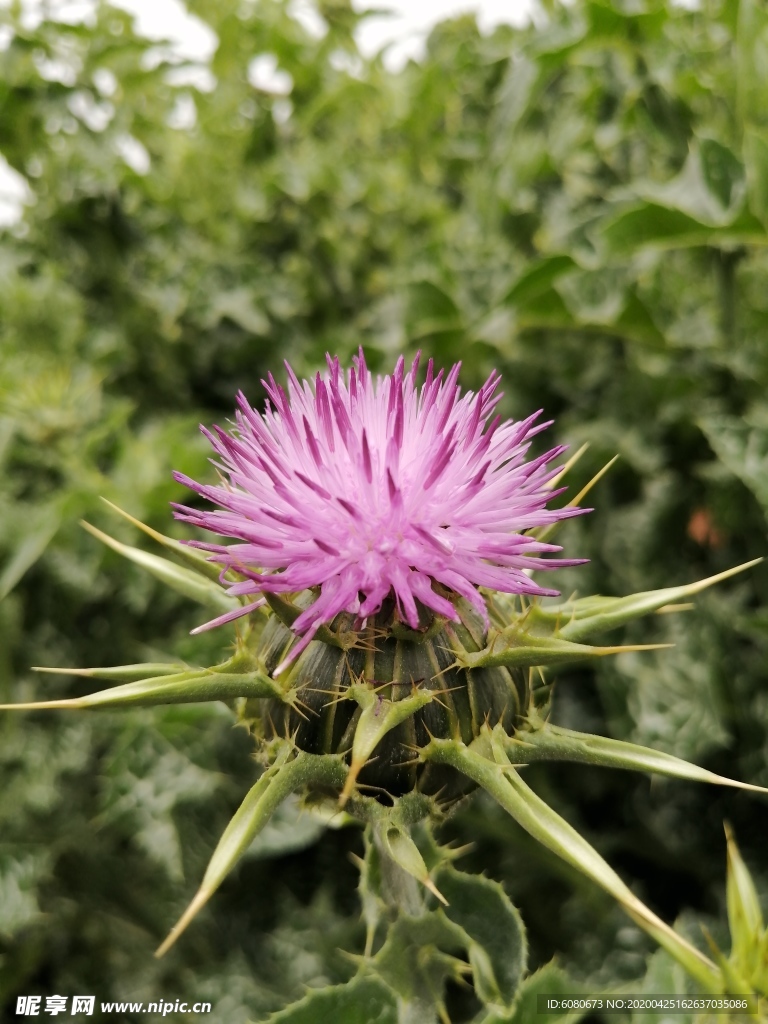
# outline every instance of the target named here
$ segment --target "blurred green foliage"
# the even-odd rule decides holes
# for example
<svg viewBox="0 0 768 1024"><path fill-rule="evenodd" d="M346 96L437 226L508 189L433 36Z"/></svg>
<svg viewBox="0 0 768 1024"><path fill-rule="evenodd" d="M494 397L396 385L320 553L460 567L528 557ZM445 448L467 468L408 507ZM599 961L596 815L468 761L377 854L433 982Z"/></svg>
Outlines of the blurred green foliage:
<svg viewBox="0 0 768 1024"><path fill-rule="evenodd" d="M277 0L189 0L219 40L209 68L184 63L169 46L136 36L129 16L103 2L84 23L32 19L14 4L0 12L7 40L0 54L0 151L33 193L20 222L0 232L0 694L11 700L78 695L85 684L32 675L30 665L93 665L204 657L230 636L187 637L198 611L121 562L77 526L79 516L104 522L100 494L164 531L170 528L168 502L181 498L171 468L199 477L211 472L195 424L229 416L238 387L258 402L260 376L288 357L299 372L314 372L328 349L346 358L362 343L374 368L419 348L443 365L462 357L464 385L477 386L493 365L504 374L504 413L521 417L543 406L560 441L591 444L576 474L584 480L617 451L622 459L594 492L595 512L562 532L568 551L591 557L591 565L559 573L562 590L621 594L690 581L764 553L768 500L768 12L761 0L703 0L696 11L654 0L586 0L541 6L533 27L480 34L469 16L436 27L423 60L394 73L358 54L352 34L358 18L344 0L322 0L323 35L312 34ZM354 971L336 947L360 952L364 939L347 852L362 849L357 833L328 832L277 825L168 959L156 963L150 953L185 904L225 823L256 771L245 735L233 730L227 709L207 708L0 718L0 1006L12 1013L17 993L93 991L101 999L201 998L228 1024L263 1018L312 986L343 983ZM555 720L653 745L722 773L767 785L768 570L762 567L698 601L696 610L626 637L675 642L672 651L629 655L557 678ZM531 767L529 779L666 918L704 919L727 950L722 818L729 817L760 892L768 890L764 845L768 814L758 798L675 782L655 784L581 767ZM448 825L445 834L477 844L463 866L501 878L528 925L532 968L556 954L574 977L606 988L643 974L649 948L605 898L535 847L491 804L477 798ZM289 97L250 84L248 65L269 53L292 81ZM452 995L459 1021L467 997Z"/></svg>

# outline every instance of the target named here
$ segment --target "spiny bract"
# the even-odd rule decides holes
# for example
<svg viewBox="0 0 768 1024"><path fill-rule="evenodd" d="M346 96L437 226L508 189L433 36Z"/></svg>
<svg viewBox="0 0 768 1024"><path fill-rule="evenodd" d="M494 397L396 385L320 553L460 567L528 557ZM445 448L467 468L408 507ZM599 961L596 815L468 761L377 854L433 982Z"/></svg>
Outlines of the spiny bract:
<svg viewBox="0 0 768 1024"><path fill-rule="evenodd" d="M552 462L565 450L560 446L529 462L525 459L533 437L550 424L536 423L541 411L517 423L497 416L499 376L494 371L477 393L460 393L457 363L444 380L429 361L421 389L417 385L418 355L407 374L401 356L392 375L372 379L361 350L346 376L338 360L327 357L327 373L301 383L287 364L288 393L270 376L264 385L269 397L262 415L240 394L236 423L231 431L202 428L217 453L226 479L216 487L177 477L220 508L209 512L177 505L177 517L238 541L229 545L192 541L228 572L221 577L231 594L242 596L302 592L292 608L282 603L283 621L274 616L265 633L259 656L273 679L291 667L288 681L299 695L294 705L272 700L255 718L261 737L291 736L299 748L317 753L352 751L352 771L344 796L348 796L354 780L394 796L414 788L449 795L459 780L454 770L418 764L413 755L433 735L473 740L485 721L511 729L526 709L525 678L503 667L469 669L456 666L455 650L481 651L490 621L480 585L510 594L557 595L532 581L529 571L578 564L572 560L543 560L541 554L561 550L525 532L583 512L577 508L546 509L554 495ZM365 740L365 708L353 697L366 685L377 694L370 737L377 740L373 764L362 770L374 747ZM418 689L425 702L384 732L381 727L392 704L409 698ZM257 601L206 624L205 628L256 609ZM322 625L329 627L303 656Z"/></svg>
<svg viewBox="0 0 768 1024"><path fill-rule="evenodd" d="M299 382L289 367L287 393L269 376L266 411L257 414L241 394L235 426L209 433L223 478L215 487L176 477L219 507L209 512L177 505L178 518L235 540L231 545L194 541L206 556L127 517L171 553L171 560L128 546L89 526L92 533L178 591L220 614L200 630L240 618L233 655L219 665L194 668L172 663L63 670L120 684L84 697L3 706L17 710L47 708L89 709L219 700L230 702L253 731L265 768L221 837L195 898L159 950L165 952L220 885L283 800L295 791L367 825L368 850L442 899L431 876L450 853L436 850L429 869L411 834L412 825L441 816L447 805L473 785L482 787L537 840L611 894L638 924L675 957L708 992L729 991L730 976L650 911L590 845L527 786L520 771L533 760L566 760L642 771L756 791L761 787L731 780L650 748L553 726L528 683L550 667L642 648L592 645L593 637L660 609L673 610L698 592L756 562L693 583L624 597L575 597L553 604L540 601L557 593L532 582L529 572L577 563L540 557L558 549L544 541L562 520L586 510L576 507L592 483L567 508L547 509L560 473L550 466L562 447L526 462L539 413L517 423L492 417L499 398L495 372L477 394L460 392L456 365L444 381L429 362L423 386L417 387L417 359L407 375L401 358L393 374L372 380L361 351L346 377L335 358L312 385ZM376 927L369 922L368 950Z"/></svg>

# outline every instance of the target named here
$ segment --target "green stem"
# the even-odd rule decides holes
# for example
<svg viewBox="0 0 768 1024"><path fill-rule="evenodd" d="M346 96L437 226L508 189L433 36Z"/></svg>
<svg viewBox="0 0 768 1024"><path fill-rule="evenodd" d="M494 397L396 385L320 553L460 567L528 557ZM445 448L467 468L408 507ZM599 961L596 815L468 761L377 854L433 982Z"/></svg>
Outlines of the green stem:
<svg viewBox="0 0 768 1024"><path fill-rule="evenodd" d="M723 986L720 974L715 964L659 918L637 898L613 870L577 831L558 815L525 784L489 732L481 737L480 752L476 745L470 748L456 741L433 739L421 753L425 758L452 766L479 784L531 835L543 845L597 884L615 898L634 921L650 935L668 952L709 992L722 992ZM482 756L487 751L492 757Z"/></svg>
<svg viewBox="0 0 768 1024"><path fill-rule="evenodd" d="M720 297L720 324L723 340L727 346L732 347L736 344L737 324L736 279L736 267L744 255L744 251L740 249L728 251L716 248L715 255Z"/></svg>
<svg viewBox="0 0 768 1024"><path fill-rule="evenodd" d="M394 922L401 917L421 917L427 913L422 884L411 874L402 868L391 856L386 836L389 819L385 816L382 821L370 824L370 832L378 856L380 877L379 895L391 913ZM398 1024L450 1024L439 993L433 991L431 999L425 999L414 993L398 996Z"/></svg>

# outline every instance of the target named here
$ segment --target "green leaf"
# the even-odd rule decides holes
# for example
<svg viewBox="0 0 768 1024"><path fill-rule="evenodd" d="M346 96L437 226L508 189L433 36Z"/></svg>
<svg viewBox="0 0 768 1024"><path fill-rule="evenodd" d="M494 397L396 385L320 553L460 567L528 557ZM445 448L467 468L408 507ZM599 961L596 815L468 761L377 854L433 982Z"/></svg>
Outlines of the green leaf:
<svg viewBox="0 0 768 1024"><path fill-rule="evenodd" d="M683 212L670 209L655 203L637 203L637 204L607 221L602 232L603 237L611 250L618 254L625 254L646 246L669 248L707 244L712 234L711 229L705 228L693 218Z"/></svg>
<svg viewBox="0 0 768 1024"><path fill-rule="evenodd" d="M58 530L62 521L62 511L61 502L55 501L31 511L28 516L24 537L0 573L0 601L8 595L28 570L43 554Z"/></svg>
<svg viewBox="0 0 768 1024"><path fill-rule="evenodd" d="M178 673L139 680L77 698L0 705L0 710L101 709L129 706L149 706L167 704L227 700L239 697L262 697L275 698L291 704L295 701L295 691L284 691L278 683L261 671L250 656L238 653L226 663L205 669L190 669Z"/></svg>
<svg viewBox="0 0 768 1024"><path fill-rule="evenodd" d="M682 172L670 181L662 184L646 180L635 186L644 203L617 215L603 226L602 234L610 249L617 253L627 253L646 246L663 249L704 245L723 245L743 241L751 241L766 245L768 238L760 222L743 209L745 194L745 174L743 165L733 152L714 139L703 138L693 143Z"/></svg>
<svg viewBox="0 0 768 1024"><path fill-rule="evenodd" d="M738 0L738 24L736 37L737 55L734 68L738 92L739 111L744 125L755 125L768 126L768 78L766 57L768 53L768 13L762 0Z"/></svg>
<svg viewBox="0 0 768 1024"><path fill-rule="evenodd" d="M397 1001L391 989L382 982L372 977L360 976L345 985L334 986L311 991L300 1001L268 1017L268 1024L364 1024L398 1024Z"/></svg>
<svg viewBox="0 0 768 1024"><path fill-rule="evenodd" d="M469 935L439 912L424 913L419 916L410 916L401 911L389 929L384 943L369 964L382 979L396 992L414 1020L431 1021L434 1017L434 1009L442 1007L443 991L447 978L460 981L467 970L467 964L454 955L472 944Z"/></svg>
<svg viewBox="0 0 768 1024"><path fill-rule="evenodd" d="M371 957L376 930L381 920L386 906L381 894L382 886L380 855L373 837L372 829L368 826L363 833L364 853L362 859L354 855L353 859L359 869L360 875L358 893L362 907L362 914L366 929L365 957Z"/></svg>
<svg viewBox="0 0 768 1024"><path fill-rule="evenodd" d="M685 212L651 202L637 204L607 220L602 230L602 236L613 254L625 256L643 248L662 250L710 246L726 247L742 244L763 246L768 245L768 234L759 220L745 212L725 226L705 224Z"/></svg>
<svg viewBox="0 0 768 1024"><path fill-rule="evenodd" d="M447 865L437 874L437 881L449 905L442 911L450 921L462 928L471 940L467 952L472 969L476 994L486 1007L502 1012L509 1011L513 1006L526 968L527 946L523 924L518 912L504 892L499 883L486 878L459 872Z"/></svg>
<svg viewBox="0 0 768 1024"><path fill-rule="evenodd" d="M124 681L128 682L173 675L189 671L189 667L181 663L139 663L130 665L90 668L64 668L41 666L33 666L33 671L51 674L71 675L113 681Z"/></svg>
<svg viewBox="0 0 768 1024"><path fill-rule="evenodd" d="M749 200L752 211L768 227L768 72L768 13L760 0L739 0L738 9L736 79L738 94L738 106L744 131L744 152L750 189Z"/></svg>
<svg viewBox="0 0 768 1024"><path fill-rule="evenodd" d="M744 151L749 187L749 204L751 210L768 229L768 127L762 128L749 128L745 129Z"/></svg>
<svg viewBox="0 0 768 1024"><path fill-rule="evenodd" d="M104 504L172 553L176 557L189 565L199 573L215 581L219 581L220 567L210 562L207 557L195 549L155 530L142 522L106 498L101 498Z"/></svg>
<svg viewBox="0 0 768 1024"><path fill-rule="evenodd" d="M614 322L616 333L620 336L662 350L666 345L666 338L657 325L648 304L641 299L635 289L629 289L625 296L621 312Z"/></svg>
<svg viewBox="0 0 768 1024"><path fill-rule="evenodd" d="M450 333L462 329L462 320L460 311L453 299L443 287L428 279L412 282L409 286L408 322L408 333L411 339L416 340L432 335L446 332Z"/></svg>
<svg viewBox="0 0 768 1024"><path fill-rule="evenodd" d="M503 304L519 306L525 306L532 300L538 298L549 291L553 283L561 276L577 266L573 258L565 254L549 256L531 264L521 273L509 289L502 300Z"/></svg>
<svg viewBox="0 0 768 1024"><path fill-rule="evenodd" d="M0 920L0 935L7 941L40 918L43 911L36 897L36 890L50 879L52 852L41 849L31 852L26 850L14 857L8 849L0 851L0 905L2 909Z"/></svg>
<svg viewBox="0 0 768 1024"><path fill-rule="evenodd" d="M480 1020L477 1024L530 1024L534 1021L538 1024L575 1024L590 1014L590 1010L540 1011L538 1003L539 996L554 996L577 995L583 991L583 986L569 977L556 962L551 961L523 980L513 1012L502 1016L492 1013Z"/></svg>
<svg viewBox="0 0 768 1024"><path fill-rule="evenodd" d="M478 652L461 651L457 653L457 661L461 666L469 669L502 666L513 668L524 668L534 666L552 666L588 660L627 652L659 649L670 645L637 645L602 647L588 646L555 636L540 636L522 632L516 625L502 631L489 633L487 647Z"/></svg>
<svg viewBox="0 0 768 1024"><path fill-rule="evenodd" d="M509 309L510 324L504 326L507 331L513 327L518 331L562 328L603 336L616 336L657 348L665 347L665 338L656 323L647 303L638 295L637 287L612 287L604 268L593 272L569 273L578 267L571 257L555 256L536 264L515 283L501 302ZM600 303L594 304L595 296L587 294L586 282L598 282L605 293ZM552 286L557 280L568 275L558 289ZM485 327L492 326L492 321L487 321ZM492 331L487 340L493 341Z"/></svg>
<svg viewBox="0 0 768 1024"><path fill-rule="evenodd" d="M654 994L663 993L671 995L688 996L696 993L688 975L684 971L681 965L664 950L660 948L648 958L646 972L639 984L633 987L636 992ZM632 1024L669 1024L670 1016L663 1009L651 1014L634 1015ZM688 1013L675 1014L675 1024L702 1024L700 1016L693 1011ZM731 1024L731 1020L726 1016L722 1021Z"/></svg>
<svg viewBox="0 0 768 1024"><path fill-rule="evenodd" d="M312 783L319 785L337 787L342 785L347 769L340 758L330 755L313 755L301 750L294 754L293 745L288 741L282 741L274 762L262 775L249 792L227 827L212 856L200 887L189 906L157 951L157 957L164 955L210 898L249 847L255 837L266 825L277 806L292 793Z"/></svg>
<svg viewBox="0 0 768 1024"><path fill-rule="evenodd" d="M677 757L639 745L595 735L578 732L545 723L532 723L532 727L517 730L514 735L503 740L504 749L514 763L522 765L540 760L569 761L662 774L682 779L738 788L755 792L768 793L766 788L729 779L708 771Z"/></svg>
<svg viewBox="0 0 768 1024"><path fill-rule="evenodd" d="M189 570L169 560L137 548L119 542L86 522L81 523L86 530L116 552L146 570L170 588L204 606L221 613L227 613L241 607L239 600L229 596L220 584L215 583L198 572Z"/></svg>
<svg viewBox="0 0 768 1024"><path fill-rule="evenodd" d="M763 408L757 407L738 417L725 414L712 414L700 417L697 421L713 450L725 467L739 479L752 492L768 514L768 419Z"/></svg>
<svg viewBox="0 0 768 1024"><path fill-rule="evenodd" d="M573 600L554 605L535 603L528 612L528 618L537 631L545 628L556 634L557 638L571 642L581 641L593 635L611 630L643 616L692 597L709 587L760 563L762 559L758 558L694 583L652 591L647 591L621 598L610 598L597 595ZM611 648L586 648L590 650L612 652Z"/></svg>
<svg viewBox="0 0 768 1024"><path fill-rule="evenodd" d="M605 39L620 44L626 44L628 37L632 39L655 40L662 32L668 20L668 14L663 6L650 5L646 8L623 9L607 0L591 0L585 7L589 22L589 39L593 44L599 40Z"/></svg>
<svg viewBox="0 0 768 1024"><path fill-rule="evenodd" d="M668 209L683 212L701 224L713 227L724 227L732 223L744 199L744 166L732 151L715 140L705 138L694 142L684 166L679 175L665 184L644 183L639 190L646 201L659 203Z"/></svg>
<svg viewBox="0 0 768 1024"><path fill-rule="evenodd" d="M270 326L269 320L262 311L255 305L252 290L245 286L228 291L223 291L216 294L213 298L206 317L203 322L203 326L209 329L218 326L222 319L229 319L248 333L255 336L262 336L268 333Z"/></svg>
<svg viewBox="0 0 768 1024"><path fill-rule="evenodd" d="M583 326L573 314L558 291L553 286L529 297L526 303L517 307L515 320L517 331L530 330L553 329L576 329Z"/></svg>
<svg viewBox="0 0 768 1024"><path fill-rule="evenodd" d="M494 733L485 733L468 748L458 741L433 739L422 751L423 759L451 765L481 786L536 840L605 890L619 902L632 919L675 957L710 992L721 992L720 975L715 965L646 907L586 840L527 786L509 761ZM482 755L478 748L492 752L494 761Z"/></svg>
<svg viewBox="0 0 768 1024"><path fill-rule="evenodd" d="M162 732L164 721L149 730L137 721L131 722L122 719L119 735L102 765L98 782L100 811L93 824L96 832L114 830L131 836L132 843L143 851L153 864L161 866L168 878L178 885L184 882L185 852L179 814L183 807L194 803L203 809L221 784L220 773L202 768L191 755L189 743L194 726L187 728L184 738Z"/></svg>
<svg viewBox="0 0 768 1024"><path fill-rule="evenodd" d="M759 899L754 883L747 867L742 858L730 827L726 825L727 853L727 876L726 891L728 918L732 942L731 957L736 968L748 978L754 974L759 967L760 944L765 930Z"/></svg>

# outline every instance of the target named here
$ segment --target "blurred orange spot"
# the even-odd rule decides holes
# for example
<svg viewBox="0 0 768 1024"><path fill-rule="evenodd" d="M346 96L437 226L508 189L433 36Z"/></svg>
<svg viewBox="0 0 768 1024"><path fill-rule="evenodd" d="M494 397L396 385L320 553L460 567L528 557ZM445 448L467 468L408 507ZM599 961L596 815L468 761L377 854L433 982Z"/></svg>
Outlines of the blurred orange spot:
<svg viewBox="0 0 768 1024"><path fill-rule="evenodd" d="M708 510L703 508L697 508L691 515L687 528L687 534L693 541L702 546L715 548L722 547L725 537L715 526Z"/></svg>

